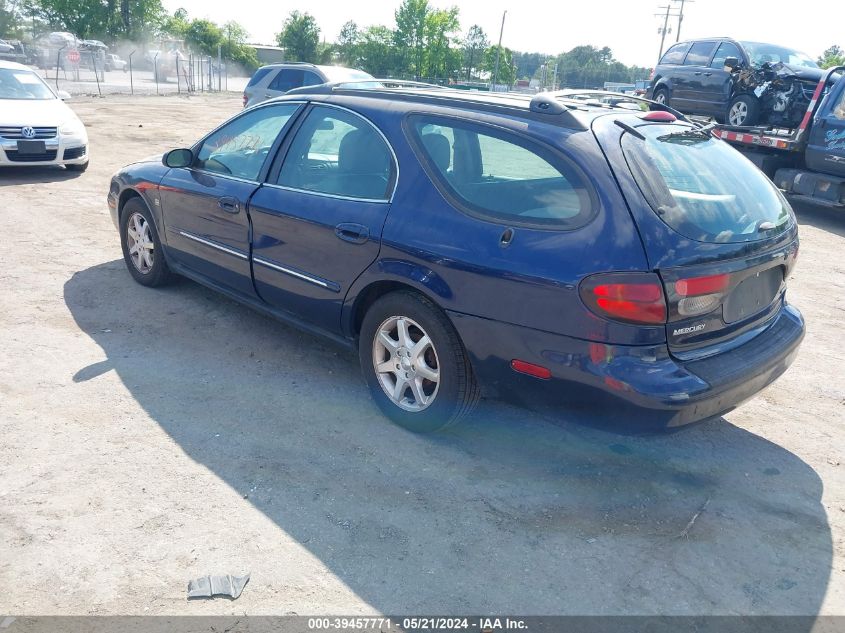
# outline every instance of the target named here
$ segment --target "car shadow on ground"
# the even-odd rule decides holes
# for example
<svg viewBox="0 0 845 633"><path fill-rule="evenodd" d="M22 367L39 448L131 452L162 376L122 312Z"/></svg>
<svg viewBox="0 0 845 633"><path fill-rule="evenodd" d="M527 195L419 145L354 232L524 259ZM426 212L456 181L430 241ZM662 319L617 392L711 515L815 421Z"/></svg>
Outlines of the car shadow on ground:
<svg viewBox="0 0 845 633"><path fill-rule="evenodd" d="M827 588L832 558L831 533L821 501L822 482L807 464L785 449L721 419L666 436L626 437L585 426L583 414L562 413L555 420L502 404L486 403L474 418L449 433L418 437L385 422L367 396L354 356L257 314L189 281L156 291L134 284L120 260L77 272L64 286L64 299L78 326L101 346L108 359L77 371L77 383L113 370L153 420L194 460L207 468L316 557L366 603L383 613L474 613L817 614ZM108 307L144 306L121 313Z"/></svg>
<svg viewBox="0 0 845 633"><path fill-rule="evenodd" d="M29 184L37 184L49 182L60 182L74 179L83 175L79 172L69 170L61 166L21 167L14 166L0 168L0 187Z"/></svg>

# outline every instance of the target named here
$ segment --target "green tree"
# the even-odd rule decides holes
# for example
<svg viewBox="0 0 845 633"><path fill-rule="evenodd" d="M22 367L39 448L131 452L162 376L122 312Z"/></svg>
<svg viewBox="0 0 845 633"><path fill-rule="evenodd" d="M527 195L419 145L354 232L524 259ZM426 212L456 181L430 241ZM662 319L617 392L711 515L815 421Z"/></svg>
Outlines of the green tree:
<svg viewBox="0 0 845 633"><path fill-rule="evenodd" d="M357 25L354 21L347 21L341 29L337 42L337 51L341 60L348 66L354 67L358 65L358 56L357 49L361 36L360 32Z"/></svg>
<svg viewBox="0 0 845 633"><path fill-rule="evenodd" d="M20 8L17 3L11 0L0 0L0 37L19 37L21 33L22 19Z"/></svg>
<svg viewBox="0 0 845 633"><path fill-rule="evenodd" d="M282 32L276 35L278 45L285 48L286 57L293 61L316 62L317 60L320 29L314 17L307 12L301 13L295 10L290 13L284 24Z"/></svg>
<svg viewBox="0 0 845 633"><path fill-rule="evenodd" d="M464 67L466 71L466 79L471 81L471 75L473 70L483 59L484 52L490 44L485 32L479 25L474 25L469 28L463 41L464 63Z"/></svg>
<svg viewBox="0 0 845 633"><path fill-rule="evenodd" d="M206 19L193 19L185 33L185 39L190 48L198 52L208 55L217 55L218 45L223 45L224 39L223 30L216 24Z"/></svg>
<svg viewBox="0 0 845 633"><path fill-rule="evenodd" d="M821 68L829 68L841 65L845 65L845 52L837 45L833 45L824 51L822 55L816 60Z"/></svg>
<svg viewBox="0 0 845 633"><path fill-rule="evenodd" d="M500 85L512 85L516 78L516 71L512 51L505 47L501 47L501 52L499 58L498 75L495 82ZM491 82L493 82L496 65L496 54L500 47L496 44L487 48L484 57L484 70L490 73Z"/></svg>
<svg viewBox="0 0 845 633"><path fill-rule="evenodd" d="M449 9L429 11L425 17L424 42L426 75L430 78L446 78L454 75L459 63L459 54L450 47L454 40L454 35L460 28L458 17L459 11L456 6Z"/></svg>
<svg viewBox="0 0 845 633"><path fill-rule="evenodd" d="M162 34L168 35L179 38L185 38L190 25L190 21L187 12L183 7L176 10L172 16L165 16L161 22L161 29Z"/></svg>
<svg viewBox="0 0 845 633"><path fill-rule="evenodd" d="M394 37L404 66L403 70L409 72L419 78L423 71L425 52L426 24L426 17L430 11L428 0L404 0L395 13L396 27Z"/></svg>
<svg viewBox="0 0 845 633"><path fill-rule="evenodd" d="M392 30L384 26L370 26L361 32L357 50L360 64L360 68L376 77L386 77L399 71L398 50L395 45L395 35Z"/></svg>
<svg viewBox="0 0 845 633"><path fill-rule="evenodd" d="M249 34L244 27L235 21L229 21L224 24L222 28L222 32L224 39L222 45L222 54L224 58L232 61L242 67L245 71L252 72L257 68L259 64L255 49L248 45L247 41Z"/></svg>

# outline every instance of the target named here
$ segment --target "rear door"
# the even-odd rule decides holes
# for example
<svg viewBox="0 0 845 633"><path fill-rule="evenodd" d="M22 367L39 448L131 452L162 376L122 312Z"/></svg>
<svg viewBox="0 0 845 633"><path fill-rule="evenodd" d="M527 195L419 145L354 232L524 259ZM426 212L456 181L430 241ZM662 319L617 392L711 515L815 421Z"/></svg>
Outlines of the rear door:
<svg viewBox="0 0 845 633"><path fill-rule="evenodd" d="M345 108L321 104L311 106L291 140L282 151L284 158L273 169L266 184L252 198L250 212L253 228L253 268L257 291L266 302L324 330L339 331L342 302L351 284L376 258L379 252L382 229L389 209L398 171L395 155L381 132L367 119Z"/></svg>
<svg viewBox="0 0 845 633"><path fill-rule="evenodd" d="M841 177L845 177L845 80L841 79L833 86L831 94L814 121L806 154L806 165L811 169Z"/></svg>
<svg viewBox="0 0 845 633"><path fill-rule="evenodd" d="M159 189L168 252L177 263L217 283L246 295L254 295L249 259L250 245L249 238L250 230L247 208L250 198L258 188L268 157L287 124L302 104L286 103L257 107L228 122L213 132L194 148L195 160L190 168L168 170L160 184Z"/></svg>
<svg viewBox="0 0 845 633"><path fill-rule="evenodd" d="M751 162L725 143L684 123L650 123L637 116L620 114L598 118L592 126L624 190L648 256L650 269L661 274L669 310L667 337L671 351L680 357L692 357L721 346L733 345L763 328L774 319L783 305L786 280L797 255L797 226L790 208L778 190ZM613 122L618 120L626 125L625 131Z"/></svg>
<svg viewBox="0 0 845 633"><path fill-rule="evenodd" d="M706 97L704 80L709 78L704 74L710 72L709 63L716 46L715 41L698 41L693 43L685 58L683 66L683 82L679 83L675 99L684 111L704 114L708 113L711 106Z"/></svg>

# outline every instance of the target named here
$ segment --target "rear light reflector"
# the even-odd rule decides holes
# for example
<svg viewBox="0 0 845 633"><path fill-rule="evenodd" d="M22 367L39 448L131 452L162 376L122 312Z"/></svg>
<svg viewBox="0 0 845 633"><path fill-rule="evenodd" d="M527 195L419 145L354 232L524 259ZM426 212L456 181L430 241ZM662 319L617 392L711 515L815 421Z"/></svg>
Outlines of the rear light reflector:
<svg viewBox="0 0 845 633"><path fill-rule="evenodd" d="M724 292L730 284L730 274L719 274L676 280L673 286L675 293L678 297L677 308L678 314L686 317L706 314L718 307L724 297Z"/></svg>
<svg viewBox="0 0 845 633"><path fill-rule="evenodd" d="M511 361L511 366L514 371L543 379L547 379L551 378L551 371L547 368L520 360L515 359Z"/></svg>
<svg viewBox="0 0 845 633"><path fill-rule="evenodd" d="M580 293L583 301L597 315L622 322L655 325L665 323L667 316L666 305L661 282L656 275L649 273L609 273L591 276L582 282Z"/></svg>

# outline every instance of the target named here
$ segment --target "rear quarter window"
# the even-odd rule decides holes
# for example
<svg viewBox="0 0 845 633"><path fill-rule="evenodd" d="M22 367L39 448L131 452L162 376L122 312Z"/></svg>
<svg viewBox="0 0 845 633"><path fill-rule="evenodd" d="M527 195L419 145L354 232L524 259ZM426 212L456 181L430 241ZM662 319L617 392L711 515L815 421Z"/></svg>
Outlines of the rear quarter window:
<svg viewBox="0 0 845 633"><path fill-rule="evenodd" d="M423 165L437 187L454 206L466 213L502 223L552 229L569 230L581 227L591 220L596 209L595 195L587 184L587 178L576 165L550 149L522 136L496 127L473 123L460 119L414 115L409 118L407 127L414 147Z"/></svg>
<svg viewBox="0 0 845 633"><path fill-rule="evenodd" d="M690 46L690 43L680 43L672 46L661 59L659 63L662 64L682 64L685 56Z"/></svg>
<svg viewBox="0 0 845 633"><path fill-rule="evenodd" d="M263 67L265 68L260 68L256 71L248 82L247 87L251 87L259 83L272 69L268 67Z"/></svg>

